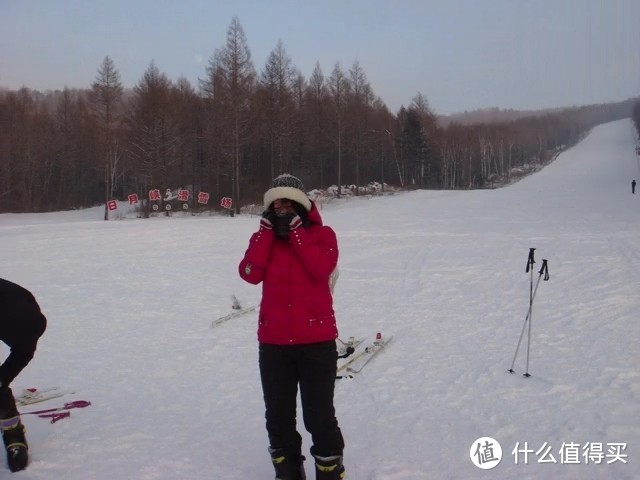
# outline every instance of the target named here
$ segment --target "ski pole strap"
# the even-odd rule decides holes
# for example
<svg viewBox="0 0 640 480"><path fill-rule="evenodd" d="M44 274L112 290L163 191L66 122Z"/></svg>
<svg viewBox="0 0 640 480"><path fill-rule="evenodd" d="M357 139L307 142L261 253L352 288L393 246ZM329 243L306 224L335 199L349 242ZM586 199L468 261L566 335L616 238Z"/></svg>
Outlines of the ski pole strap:
<svg viewBox="0 0 640 480"><path fill-rule="evenodd" d="M543 259L541 268L539 272L540 275L544 275L543 281L548 281L550 277L549 276L547 260L545 259Z"/></svg>
<svg viewBox="0 0 640 480"><path fill-rule="evenodd" d="M534 255L535 248L530 248L527 261L526 269L526 273L527 273L531 270L529 269L534 267L533 266L534 262L535 264Z"/></svg>

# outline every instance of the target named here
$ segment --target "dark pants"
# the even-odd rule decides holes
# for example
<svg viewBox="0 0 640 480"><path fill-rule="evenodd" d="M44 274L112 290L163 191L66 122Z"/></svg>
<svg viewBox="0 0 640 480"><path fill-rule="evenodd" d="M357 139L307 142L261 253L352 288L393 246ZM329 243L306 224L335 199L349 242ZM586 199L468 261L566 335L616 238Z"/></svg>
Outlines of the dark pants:
<svg viewBox="0 0 640 480"><path fill-rule="evenodd" d="M0 330L0 338L10 349L10 353L0 367L0 382L3 387L8 387L22 370L27 366L32 359L36 350L39 339L46 329L47 323L46 317L35 307L20 304L16 303L7 308L0 313L5 319Z"/></svg>
<svg viewBox="0 0 640 480"><path fill-rule="evenodd" d="M19 415L11 388L7 387L0 387L0 420L10 418Z"/></svg>
<svg viewBox="0 0 640 480"><path fill-rule="evenodd" d="M337 364L337 353L335 341L310 344L282 346L278 345L260 344L259 351L259 364L266 411L266 426L271 447L275 449L283 448L295 454L301 452L302 439L296 428L296 404L298 385L300 389L304 426L312 437L311 454L323 456L343 455L344 441L336 417L333 403Z"/></svg>

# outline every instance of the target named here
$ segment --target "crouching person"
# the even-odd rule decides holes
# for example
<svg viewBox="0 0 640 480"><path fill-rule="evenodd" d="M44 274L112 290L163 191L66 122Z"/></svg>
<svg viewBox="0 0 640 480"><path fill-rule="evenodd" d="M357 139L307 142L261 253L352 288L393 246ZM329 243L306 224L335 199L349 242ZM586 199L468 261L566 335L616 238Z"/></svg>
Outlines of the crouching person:
<svg viewBox="0 0 640 480"><path fill-rule="evenodd" d="M28 448L25 433L10 385L19 373L26 367L33 357L40 337L46 329L46 319L33 295L26 289L14 283L0 278L0 340L9 347L10 353L0 368L0 427L7 454L7 460L9 468L13 472L25 469L28 462Z"/></svg>

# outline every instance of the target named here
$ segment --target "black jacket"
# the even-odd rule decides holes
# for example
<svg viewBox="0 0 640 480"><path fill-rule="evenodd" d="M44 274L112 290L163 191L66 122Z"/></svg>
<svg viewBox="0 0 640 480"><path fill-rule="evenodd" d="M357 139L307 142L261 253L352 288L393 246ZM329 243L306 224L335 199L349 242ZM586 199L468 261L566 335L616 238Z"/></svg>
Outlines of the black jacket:
<svg viewBox="0 0 640 480"><path fill-rule="evenodd" d="M0 340L9 346L11 352L4 362L0 367L0 381L3 387L7 387L32 359L39 339L46 329L46 318L41 312L35 297L26 289L5 279L0 278Z"/></svg>

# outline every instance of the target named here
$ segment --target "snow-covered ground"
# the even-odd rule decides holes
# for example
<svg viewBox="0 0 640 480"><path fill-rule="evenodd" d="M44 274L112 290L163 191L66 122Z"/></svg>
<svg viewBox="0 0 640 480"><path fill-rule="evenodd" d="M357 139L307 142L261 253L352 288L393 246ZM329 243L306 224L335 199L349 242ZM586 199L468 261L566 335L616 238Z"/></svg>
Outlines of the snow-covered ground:
<svg viewBox="0 0 640 480"><path fill-rule="evenodd" d="M424 191L324 205L322 214L339 236L341 275L334 295L341 337L394 335L394 341L354 379L337 380L336 411L346 440L345 462L349 480L494 479L638 479L640 474L640 194L631 195L631 179L640 180L640 169L631 122L627 120L599 126L583 141L540 172L506 188L488 191ZM236 267L258 222L258 217L165 217L103 222L101 208L84 211L36 215L0 215L0 275L33 290L50 322L33 361L14 383L14 389L57 385L78 392L22 411L61 405L64 401L87 400L93 404L54 424L32 415L25 416L32 462L26 471L14 474L0 467L0 478L56 480L273 479L268 453L258 372L255 312L211 329L211 320L230 311L232 293L249 305L260 301L260 288L241 282ZM530 247L536 247L535 285L542 259L548 259L550 280L540 282L533 308L529 378L523 378L526 345L521 347L513 376L508 373L527 311L531 276L524 271ZM473 465L469 454L481 436L498 440L503 454L500 464L488 472ZM312 461L307 461L307 471L312 479Z"/></svg>

